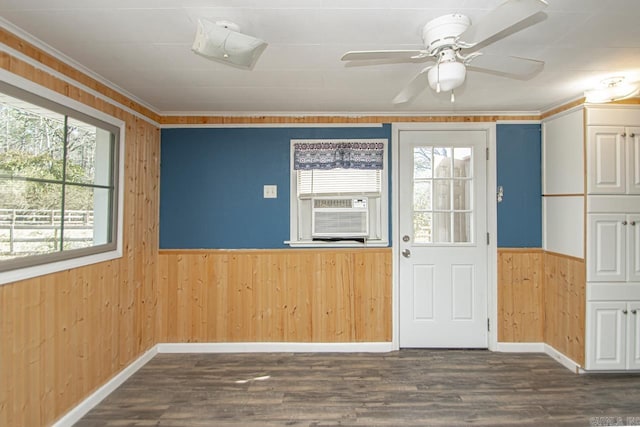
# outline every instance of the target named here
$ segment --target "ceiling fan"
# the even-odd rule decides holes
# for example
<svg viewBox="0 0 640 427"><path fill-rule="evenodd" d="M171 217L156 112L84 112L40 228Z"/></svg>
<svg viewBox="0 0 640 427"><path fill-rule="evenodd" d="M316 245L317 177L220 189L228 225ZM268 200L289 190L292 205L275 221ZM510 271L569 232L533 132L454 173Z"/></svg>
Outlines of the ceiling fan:
<svg viewBox="0 0 640 427"><path fill-rule="evenodd" d="M492 42L491 38L510 28L543 10L547 5L546 0L507 0L473 25L467 16L460 14L450 14L433 19L423 27L422 36L425 48L418 50L388 50L354 51L347 52L340 58L344 61L363 61L392 60L396 62L415 62L419 60L436 61L435 65L429 66L420 71L413 79L393 100L394 105L410 101L428 86L438 93L451 91L451 103L455 100L453 91L464 83L468 65L476 70L501 74L507 77L525 79L531 77L543 69L544 62L532 59L510 56L486 55L472 50L483 42Z"/></svg>

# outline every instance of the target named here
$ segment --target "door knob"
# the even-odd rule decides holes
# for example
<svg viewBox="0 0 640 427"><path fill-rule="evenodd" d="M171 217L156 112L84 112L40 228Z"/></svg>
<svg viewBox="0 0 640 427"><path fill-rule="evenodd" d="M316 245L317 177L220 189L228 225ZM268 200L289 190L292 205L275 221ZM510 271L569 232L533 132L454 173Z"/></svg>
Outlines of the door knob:
<svg viewBox="0 0 640 427"><path fill-rule="evenodd" d="M409 249L405 249L402 251L402 255L406 258L410 258L411 254L410 250Z"/></svg>

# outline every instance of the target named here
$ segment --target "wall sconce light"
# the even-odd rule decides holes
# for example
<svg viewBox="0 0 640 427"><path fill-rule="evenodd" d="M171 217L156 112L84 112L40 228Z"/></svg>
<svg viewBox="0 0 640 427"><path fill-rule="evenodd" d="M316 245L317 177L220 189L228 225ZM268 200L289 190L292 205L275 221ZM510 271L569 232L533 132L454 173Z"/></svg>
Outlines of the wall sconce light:
<svg viewBox="0 0 640 427"><path fill-rule="evenodd" d="M637 82L627 82L624 76L616 76L601 81L599 87L583 92L587 103L604 103L629 98L635 96L640 91L640 84Z"/></svg>

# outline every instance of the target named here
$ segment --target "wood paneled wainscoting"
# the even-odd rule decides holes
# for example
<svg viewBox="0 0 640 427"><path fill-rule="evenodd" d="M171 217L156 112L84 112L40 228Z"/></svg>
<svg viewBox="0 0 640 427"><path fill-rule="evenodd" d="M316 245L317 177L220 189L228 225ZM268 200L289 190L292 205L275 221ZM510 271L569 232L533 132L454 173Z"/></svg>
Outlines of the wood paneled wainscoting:
<svg viewBox="0 0 640 427"><path fill-rule="evenodd" d="M499 248L498 253L498 341L512 343L546 343L580 365L584 365L585 307L586 303L585 286L585 267L584 260L535 248Z"/></svg>
<svg viewBox="0 0 640 427"><path fill-rule="evenodd" d="M327 343L368 342L390 342L392 338L392 260L390 248L376 249L293 249L271 250L160 250L159 257L160 315L158 329L160 342L323 342Z"/></svg>
<svg viewBox="0 0 640 427"><path fill-rule="evenodd" d="M586 284L586 269L584 260L566 255L549 252L545 252L543 262L545 290L545 342L571 359L583 366L585 362Z"/></svg>

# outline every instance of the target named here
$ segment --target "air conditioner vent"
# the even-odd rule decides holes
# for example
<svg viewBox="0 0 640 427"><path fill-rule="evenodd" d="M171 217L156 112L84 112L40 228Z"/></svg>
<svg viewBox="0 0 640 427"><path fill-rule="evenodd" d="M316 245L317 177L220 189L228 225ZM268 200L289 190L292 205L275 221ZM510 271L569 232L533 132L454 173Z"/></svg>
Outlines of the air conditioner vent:
<svg viewBox="0 0 640 427"><path fill-rule="evenodd" d="M312 217L312 236L315 238L358 238L367 237L369 233L369 221L368 198L319 198L313 200Z"/></svg>

